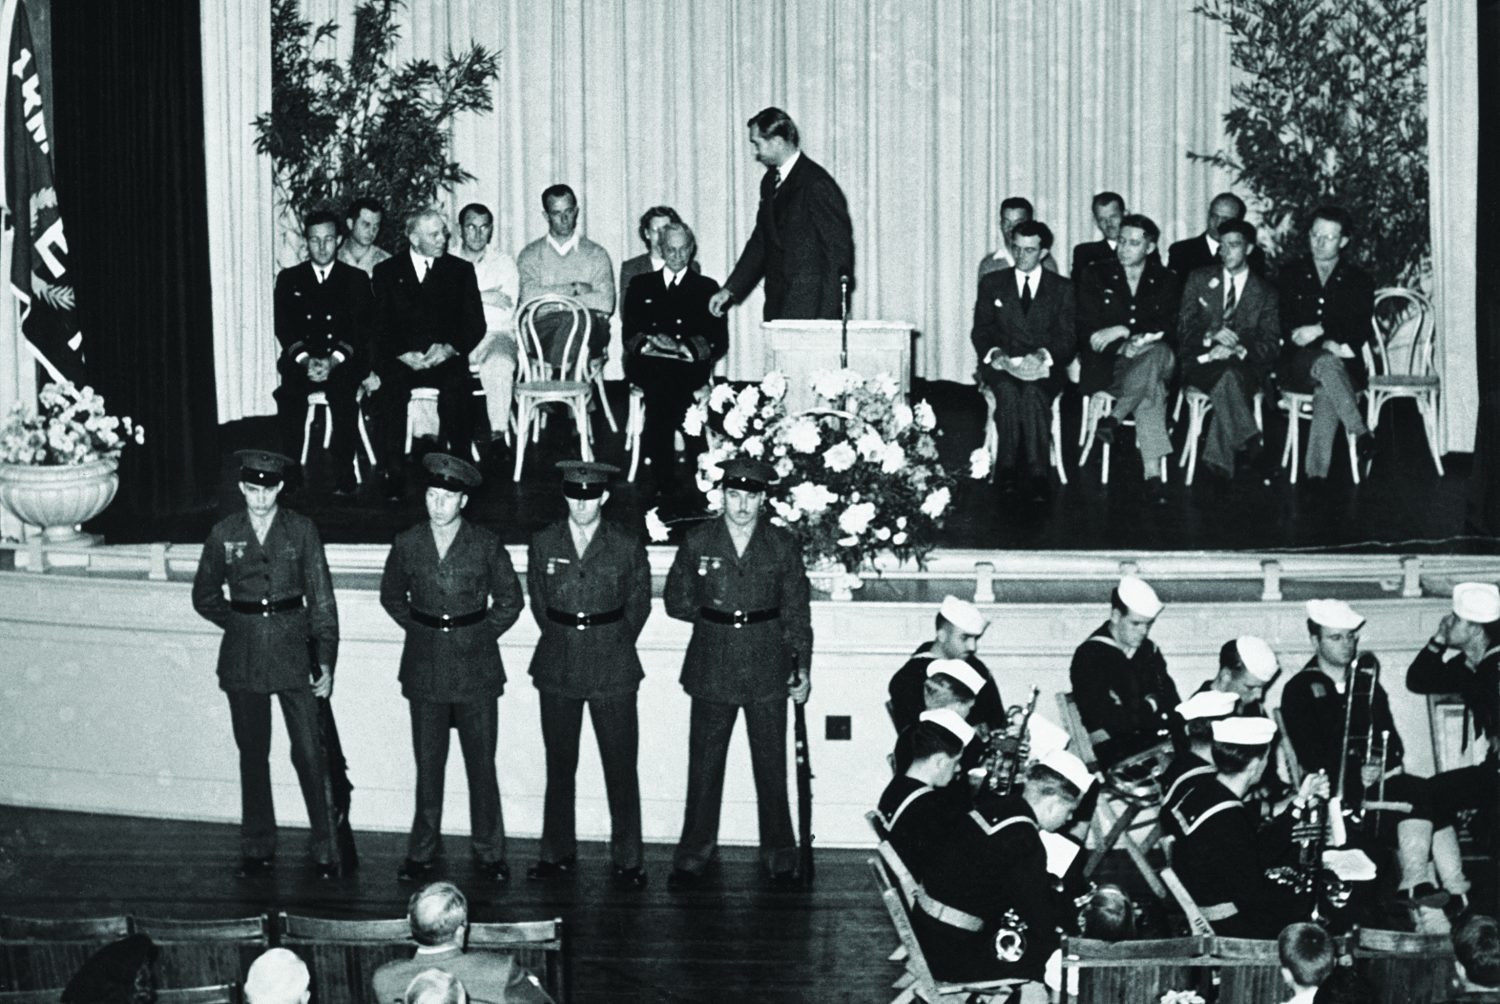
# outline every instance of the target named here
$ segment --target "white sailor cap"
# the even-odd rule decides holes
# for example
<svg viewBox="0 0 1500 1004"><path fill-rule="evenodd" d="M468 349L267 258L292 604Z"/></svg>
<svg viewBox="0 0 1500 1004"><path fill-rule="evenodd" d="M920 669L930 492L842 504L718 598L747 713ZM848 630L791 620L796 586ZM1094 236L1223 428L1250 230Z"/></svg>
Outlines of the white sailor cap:
<svg viewBox="0 0 1500 1004"><path fill-rule="evenodd" d="M965 634L980 635L988 628L989 621L975 605L952 595L946 595L940 605L939 614Z"/></svg>
<svg viewBox="0 0 1500 1004"><path fill-rule="evenodd" d="M1276 726L1271 719L1263 717L1232 717L1213 721L1212 726L1212 737L1214 741L1231 745L1248 746L1264 746L1270 744L1276 734Z"/></svg>
<svg viewBox="0 0 1500 1004"><path fill-rule="evenodd" d="M1365 624L1365 618L1356 613L1348 603L1335 599L1316 599L1306 602L1307 617L1318 625L1334 630L1348 631L1357 630Z"/></svg>
<svg viewBox="0 0 1500 1004"><path fill-rule="evenodd" d="M1459 617L1472 623L1485 624L1500 620L1500 589L1489 583L1468 582L1456 585L1453 594L1453 612Z"/></svg>
<svg viewBox="0 0 1500 1004"><path fill-rule="evenodd" d="M1132 612L1148 619L1155 619L1164 607L1152 587L1137 576L1129 575L1120 580L1116 590L1120 602Z"/></svg>
<svg viewBox="0 0 1500 1004"><path fill-rule="evenodd" d="M975 734L975 729L956 712L950 708L924 711L919 716L920 722L930 722L948 732L958 739L961 746L967 746Z"/></svg>
<svg viewBox="0 0 1500 1004"><path fill-rule="evenodd" d="M1235 646L1240 662L1251 676L1263 683L1269 682L1279 670L1279 666L1276 654L1267 642L1257 636L1242 636L1236 639Z"/></svg>
<svg viewBox="0 0 1500 1004"><path fill-rule="evenodd" d="M927 667L926 674L928 678L938 675L945 675L959 682L976 695L986 682L985 677L963 659L934 659Z"/></svg>
<svg viewBox="0 0 1500 1004"><path fill-rule="evenodd" d="M1047 754L1038 761L1043 766L1056 773L1070 782L1082 793L1086 793L1094 782L1094 777L1078 756L1065 749L1058 749Z"/></svg>
<svg viewBox="0 0 1500 1004"><path fill-rule="evenodd" d="M1231 715L1237 706L1238 698L1235 694L1211 690L1205 690L1197 693L1178 705L1175 710L1179 716L1185 720L1222 718Z"/></svg>

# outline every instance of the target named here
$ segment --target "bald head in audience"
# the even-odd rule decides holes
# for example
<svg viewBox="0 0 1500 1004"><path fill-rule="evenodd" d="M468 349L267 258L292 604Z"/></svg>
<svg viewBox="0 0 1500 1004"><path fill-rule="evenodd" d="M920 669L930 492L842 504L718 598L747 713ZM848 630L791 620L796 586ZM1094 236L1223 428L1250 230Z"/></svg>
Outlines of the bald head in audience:
<svg viewBox="0 0 1500 1004"><path fill-rule="evenodd" d="M468 996L463 985L458 978L442 970L434 968L419 972L407 987L404 997L404 1004L467 1004Z"/></svg>
<svg viewBox="0 0 1500 1004"><path fill-rule="evenodd" d="M309 971L304 961L292 951L284 948L272 948L260 955L249 968L244 985L245 1004L307 1004L311 997Z"/></svg>
<svg viewBox="0 0 1500 1004"><path fill-rule="evenodd" d="M428 884L411 897L408 907L408 918L413 938L420 945L427 947L452 945L462 949L468 920L466 898L456 885L445 881Z"/></svg>

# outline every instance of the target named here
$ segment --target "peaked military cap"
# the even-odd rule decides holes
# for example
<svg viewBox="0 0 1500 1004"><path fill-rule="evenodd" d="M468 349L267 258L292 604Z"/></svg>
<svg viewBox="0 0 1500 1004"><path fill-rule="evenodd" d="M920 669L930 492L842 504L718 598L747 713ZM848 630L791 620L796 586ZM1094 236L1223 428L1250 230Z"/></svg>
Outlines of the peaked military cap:
<svg viewBox="0 0 1500 1004"><path fill-rule="evenodd" d="M563 481L562 490L565 497L577 499L592 499L601 497L607 489L612 477L620 473L619 468L609 464L589 461L568 460L559 462L555 465L561 473Z"/></svg>
<svg viewBox="0 0 1500 1004"><path fill-rule="evenodd" d="M427 475L428 487L435 487L462 493L468 493L482 484L483 479L479 470L467 461L444 453L430 453L425 457L423 462Z"/></svg>
<svg viewBox="0 0 1500 1004"><path fill-rule="evenodd" d="M284 481L287 469L295 463L289 458L274 451L255 449L243 449L235 453L241 464L239 475L239 482L268 486L280 484Z"/></svg>
<svg viewBox="0 0 1500 1004"><path fill-rule="evenodd" d="M728 489L736 489L754 492L762 492L777 479L775 468L768 463L748 457L741 456L724 461L721 466L723 473L722 487Z"/></svg>

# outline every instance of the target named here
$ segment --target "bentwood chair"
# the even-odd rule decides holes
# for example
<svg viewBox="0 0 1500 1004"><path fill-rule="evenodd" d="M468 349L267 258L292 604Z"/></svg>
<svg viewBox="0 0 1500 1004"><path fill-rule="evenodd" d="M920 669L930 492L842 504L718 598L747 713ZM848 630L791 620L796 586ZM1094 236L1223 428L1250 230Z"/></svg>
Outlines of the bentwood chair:
<svg viewBox="0 0 1500 1004"><path fill-rule="evenodd" d="M1442 384L1434 363L1435 329L1434 311L1424 295L1408 288L1392 287L1376 291L1372 314L1372 338L1364 347L1366 365L1370 375L1366 399L1366 422L1373 433L1385 404L1400 397L1413 400L1423 421L1426 442L1438 475L1444 475L1440 444L1439 409Z"/></svg>
<svg viewBox="0 0 1500 1004"><path fill-rule="evenodd" d="M1051 422L1049 440L1049 461L1056 472L1061 484L1069 484L1062 455L1061 393L1053 397L1051 405ZM991 470L990 479L993 479L998 447L998 430L995 424L997 402L992 388L982 382L978 385L980 394L986 405L985 432L984 448L989 458Z"/></svg>
<svg viewBox="0 0 1500 1004"><path fill-rule="evenodd" d="M516 421L516 442L513 480L519 481L528 440L536 443L540 433L541 409L552 404L564 406L571 412L578 431L580 456L585 460L593 460L588 408L593 392L588 354L592 315L580 302L568 297L544 294L523 304L517 316L518 364L515 387ZM567 314L567 319L557 333L564 336L560 365L551 364L537 329L537 316L560 310Z"/></svg>

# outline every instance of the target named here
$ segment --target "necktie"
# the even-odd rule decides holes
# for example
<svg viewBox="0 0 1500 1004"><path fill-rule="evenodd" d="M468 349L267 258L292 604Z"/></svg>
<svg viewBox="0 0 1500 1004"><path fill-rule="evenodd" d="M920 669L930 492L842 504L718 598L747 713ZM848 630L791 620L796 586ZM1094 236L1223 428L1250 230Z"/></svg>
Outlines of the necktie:
<svg viewBox="0 0 1500 1004"><path fill-rule="evenodd" d="M432 262L430 258L423 258L422 274L419 281L424 283L430 271Z"/></svg>
<svg viewBox="0 0 1500 1004"><path fill-rule="evenodd" d="M1227 324L1231 321L1235 312L1237 306L1236 285L1231 277L1227 284L1223 313L1223 322Z"/></svg>
<svg viewBox="0 0 1500 1004"><path fill-rule="evenodd" d="M315 269L315 272L318 284L323 284L326 278L326 272L322 269Z"/></svg>
<svg viewBox="0 0 1500 1004"><path fill-rule="evenodd" d="M1028 313L1032 303L1032 295L1030 279L1029 276L1024 278L1023 283L1023 288L1020 301L1023 313Z"/></svg>
<svg viewBox="0 0 1500 1004"><path fill-rule="evenodd" d="M782 182L783 178L780 167L773 170L774 188L778 188Z"/></svg>

